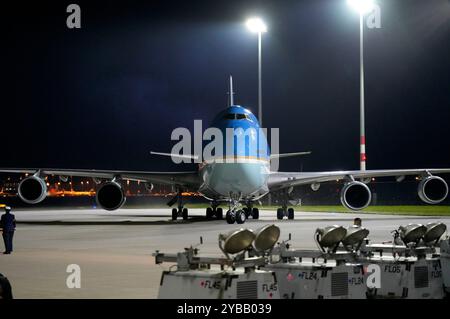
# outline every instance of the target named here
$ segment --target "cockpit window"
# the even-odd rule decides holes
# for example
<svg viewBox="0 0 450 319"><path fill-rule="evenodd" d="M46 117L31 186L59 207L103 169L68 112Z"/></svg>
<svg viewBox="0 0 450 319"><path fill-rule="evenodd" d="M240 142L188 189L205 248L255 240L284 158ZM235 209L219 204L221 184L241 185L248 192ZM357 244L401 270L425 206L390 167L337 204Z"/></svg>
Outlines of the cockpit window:
<svg viewBox="0 0 450 319"><path fill-rule="evenodd" d="M225 113L224 119L230 120L234 120L235 119L235 115L237 114L233 113L227 113L226 115Z"/></svg>
<svg viewBox="0 0 450 319"><path fill-rule="evenodd" d="M245 119L249 120L249 118L246 114L230 113L226 113L223 118L229 120L240 120Z"/></svg>

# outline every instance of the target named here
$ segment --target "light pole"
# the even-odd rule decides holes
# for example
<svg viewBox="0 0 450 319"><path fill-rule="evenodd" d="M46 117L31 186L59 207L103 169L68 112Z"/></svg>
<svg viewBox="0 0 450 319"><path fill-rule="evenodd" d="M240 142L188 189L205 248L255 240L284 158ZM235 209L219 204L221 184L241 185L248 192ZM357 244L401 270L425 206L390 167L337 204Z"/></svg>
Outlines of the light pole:
<svg viewBox="0 0 450 319"><path fill-rule="evenodd" d="M246 23L247 27L250 31L258 34L258 118L260 126L262 127L262 66L261 68L262 62L262 33L267 32L267 27L261 18L249 18Z"/></svg>
<svg viewBox="0 0 450 319"><path fill-rule="evenodd" d="M374 5L373 0L347 0L348 5L350 6L359 13L360 23L360 170L366 170L366 150L365 121L365 116L364 83L364 77L363 44L364 15L370 12L374 9Z"/></svg>

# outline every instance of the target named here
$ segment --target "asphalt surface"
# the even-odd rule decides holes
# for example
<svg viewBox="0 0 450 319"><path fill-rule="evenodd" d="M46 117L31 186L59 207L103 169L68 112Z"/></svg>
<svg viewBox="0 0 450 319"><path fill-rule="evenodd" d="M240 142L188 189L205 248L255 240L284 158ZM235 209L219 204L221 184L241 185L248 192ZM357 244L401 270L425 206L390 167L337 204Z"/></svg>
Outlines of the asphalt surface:
<svg viewBox="0 0 450 319"><path fill-rule="evenodd" d="M391 240L390 231L401 225L412 223L425 223L433 221L442 221L450 227L450 217L425 217L364 214L322 213L297 213L294 221L285 220L277 221L275 211L261 211L259 221L250 219L243 225L229 225L223 220L205 220L203 209L190 209L191 220L171 222L168 209L122 209L112 213L99 210L61 210L41 211L37 210L15 211L18 226L15 235L13 255L0 255L0 272L7 276L12 283L14 298L156 298L162 270L168 269L170 265L155 265L152 253L156 250L175 253L188 246L198 244L202 235L204 244L199 246L201 254L217 256L221 254L217 244L218 234L242 227L255 229L272 222L281 227L281 239L286 239L292 233L292 247L314 249L313 234L316 228L334 224L348 226L356 216L363 218L363 225L370 230L370 238L372 242L381 242ZM67 288L66 281L69 275L66 271L70 264L79 264L81 271L81 288Z"/></svg>

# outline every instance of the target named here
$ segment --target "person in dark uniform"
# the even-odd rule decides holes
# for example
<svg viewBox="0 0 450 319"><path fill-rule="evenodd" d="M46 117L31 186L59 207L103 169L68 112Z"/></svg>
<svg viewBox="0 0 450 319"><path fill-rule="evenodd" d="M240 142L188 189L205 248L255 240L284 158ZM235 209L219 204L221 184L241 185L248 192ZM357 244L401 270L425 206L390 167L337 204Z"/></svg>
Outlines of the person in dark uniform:
<svg viewBox="0 0 450 319"><path fill-rule="evenodd" d="M0 299L13 299L11 285L8 279L0 273Z"/></svg>
<svg viewBox="0 0 450 319"><path fill-rule="evenodd" d="M356 227L360 227L362 226L362 222L361 218L358 218L358 217L354 219L354 226Z"/></svg>
<svg viewBox="0 0 450 319"><path fill-rule="evenodd" d="M11 209L8 205L5 208L5 214L2 215L0 221L0 228L2 231L3 241L4 239L5 250L4 254L10 254L13 250L13 238L16 226L16 222L15 217L14 215L10 213Z"/></svg>

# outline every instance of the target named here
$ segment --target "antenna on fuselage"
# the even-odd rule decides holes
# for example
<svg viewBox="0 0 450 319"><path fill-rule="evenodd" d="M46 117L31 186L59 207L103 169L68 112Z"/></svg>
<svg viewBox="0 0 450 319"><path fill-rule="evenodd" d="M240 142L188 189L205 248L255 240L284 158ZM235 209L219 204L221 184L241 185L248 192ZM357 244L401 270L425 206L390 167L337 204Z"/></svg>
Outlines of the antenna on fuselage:
<svg viewBox="0 0 450 319"><path fill-rule="evenodd" d="M233 106L234 104L234 97L233 84L233 80L231 75L230 74L229 81L230 81L229 84L230 86L229 91L230 101L230 105L228 106Z"/></svg>

